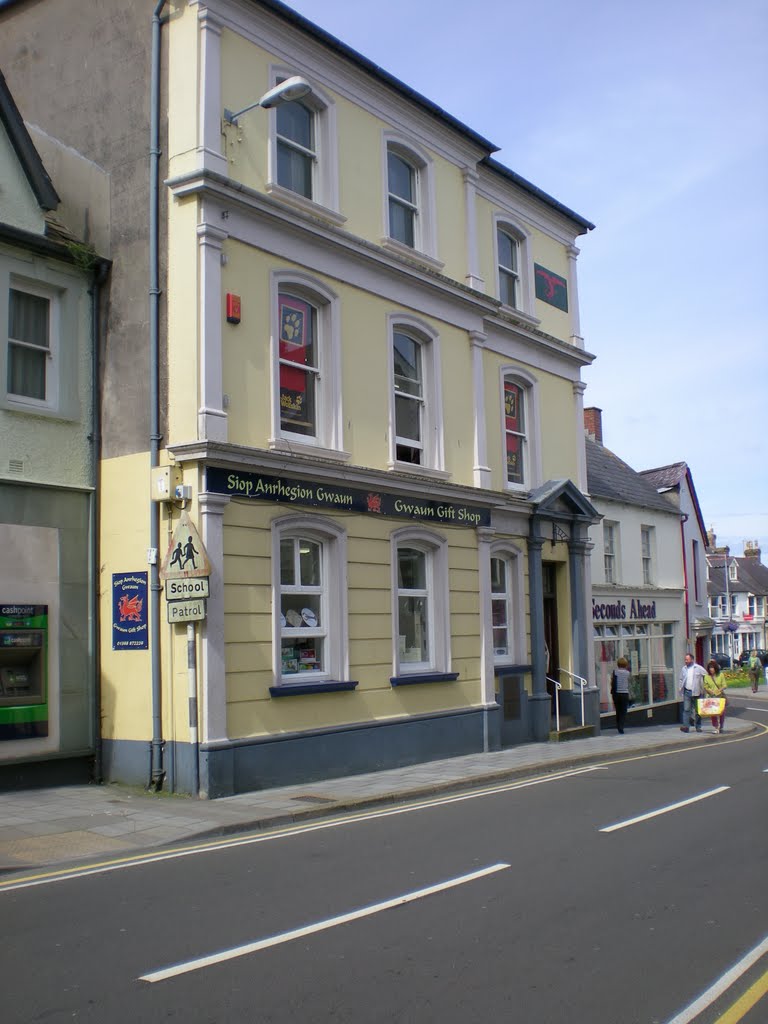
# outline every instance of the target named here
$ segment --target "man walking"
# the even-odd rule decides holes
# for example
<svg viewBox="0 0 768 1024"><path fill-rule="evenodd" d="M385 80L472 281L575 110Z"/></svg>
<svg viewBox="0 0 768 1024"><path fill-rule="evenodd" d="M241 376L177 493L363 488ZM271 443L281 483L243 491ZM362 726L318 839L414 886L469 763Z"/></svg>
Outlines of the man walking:
<svg viewBox="0 0 768 1024"><path fill-rule="evenodd" d="M701 733L701 718L699 714L697 700L704 695L703 681L706 677L705 669L695 661L691 653L686 653L685 662L680 674L679 685L679 691L683 701L683 723L681 727L681 731L688 733L691 724L695 724L696 731Z"/></svg>

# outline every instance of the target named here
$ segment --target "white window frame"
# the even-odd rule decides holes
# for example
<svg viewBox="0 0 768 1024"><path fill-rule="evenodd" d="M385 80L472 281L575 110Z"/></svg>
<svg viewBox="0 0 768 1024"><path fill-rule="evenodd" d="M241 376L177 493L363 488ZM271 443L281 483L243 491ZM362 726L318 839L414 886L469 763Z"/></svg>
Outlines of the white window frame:
<svg viewBox="0 0 768 1024"><path fill-rule="evenodd" d="M320 454L328 458L348 459L350 454L343 450L343 431L340 304L337 294L324 283L309 275L297 272L276 271L271 274L271 435L268 446L273 449ZM280 293L287 293L311 304L315 309L317 360L316 385L316 433L315 437L285 430L281 427L279 338L280 334L279 299Z"/></svg>
<svg viewBox="0 0 768 1024"><path fill-rule="evenodd" d="M4 331L3 359L0 368L2 375L2 393L8 406L31 412L50 412L59 410L60 379L61 291L35 280L11 273L4 289L3 302L0 306L0 316ZM10 347L12 343L18 343L18 339L11 339L8 332L10 297L11 290L45 299L48 303L48 336L49 346L45 356L46 364L46 394L44 400L14 393L8 390L8 371L10 359Z"/></svg>
<svg viewBox="0 0 768 1024"><path fill-rule="evenodd" d="M446 478L450 475L444 469L444 419L442 397L440 345L439 334L428 324L416 317L397 313L388 315L387 336L388 342L389 392L389 454L388 469L403 472L412 472ZM423 460L421 464L402 462L397 459L397 445L395 404L394 354L394 333L403 333L421 345L422 379L422 446Z"/></svg>
<svg viewBox="0 0 768 1024"><path fill-rule="evenodd" d="M448 544L444 537L422 527L409 526L393 532L391 536L391 570L393 661L393 676L447 673L451 670L448 557ZM398 553L401 548L413 548L425 554L428 603L428 624L429 660L425 662L401 662L399 646L399 608Z"/></svg>
<svg viewBox="0 0 768 1024"><path fill-rule="evenodd" d="M495 213L493 219L493 253L495 272L495 295L501 302L500 267L498 236L499 230L518 243L518 306L502 306L519 314L523 314L538 324L539 318L535 317L535 286L532 238L530 231L516 218L506 213Z"/></svg>
<svg viewBox="0 0 768 1024"><path fill-rule="evenodd" d="M534 490L542 481L539 402L539 386L537 378L529 372L517 366L501 366L500 371L499 390L499 399L501 435L501 470L504 489L519 493ZM523 483L518 483L507 480L506 459L506 450L505 384L507 380L522 388L524 403L525 442L523 446Z"/></svg>
<svg viewBox="0 0 768 1024"><path fill-rule="evenodd" d="M640 525L642 580L644 585L649 586L653 585L655 580L654 539L654 527L646 525Z"/></svg>
<svg viewBox="0 0 768 1024"><path fill-rule="evenodd" d="M494 666L513 664L523 660L523 653L525 649L524 624L524 595L521 552L507 542L498 542L491 545L488 554L488 588L484 600L488 649L492 652L492 658ZM503 655L497 654L493 642L493 616L492 603L494 599L492 588L492 559L499 559L504 562L506 574L507 627L508 653Z"/></svg>
<svg viewBox="0 0 768 1024"><path fill-rule="evenodd" d="M620 579L619 538L619 525L618 521L603 520L603 546L604 574L605 584L617 584ZM609 559L612 559L609 569Z"/></svg>
<svg viewBox="0 0 768 1024"><path fill-rule="evenodd" d="M312 199L308 198L278 183L278 170L277 108L269 109L268 150L268 177L265 188L268 193L304 211L339 224L346 220L339 212L338 150L336 106L331 96L313 82L311 92L298 101L313 113L314 156L312 182ZM301 72L286 66L271 66L270 71L270 88Z"/></svg>
<svg viewBox="0 0 768 1024"><path fill-rule="evenodd" d="M434 170L433 160L422 146L400 134L389 132L383 132L381 158L382 164L383 234L381 242L384 247L409 258L416 256L423 262L436 269L442 269L444 265L437 258L436 212ZM414 186L416 199L415 205L414 248L391 236L389 225L389 193L388 155L390 150L413 167L415 178Z"/></svg>
<svg viewBox="0 0 768 1024"><path fill-rule="evenodd" d="M730 562L728 566L729 582L738 581L738 567L736 562Z"/></svg>
<svg viewBox="0 0 768 1024"><path fill-rule="evenodd" d="M276 686L344 681L349 678L348 645L347 568L347 536L344 528L329 518L309 515L290 515L272 520L272 583L273 673ZM321 603L326 615L325 630L325 671L283 676L281 651L282 629L280 618L281 598L281 571L280 544L283 539L294 539L304 537L321 545L321 577L323 593Z"/></svg>

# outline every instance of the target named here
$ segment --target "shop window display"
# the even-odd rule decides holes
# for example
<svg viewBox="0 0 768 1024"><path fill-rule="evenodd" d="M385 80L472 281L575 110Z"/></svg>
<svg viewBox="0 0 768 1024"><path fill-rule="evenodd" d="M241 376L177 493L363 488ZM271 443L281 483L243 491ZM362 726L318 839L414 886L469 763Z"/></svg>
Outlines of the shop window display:
<svg viewBox="0 0 768 1024"><path fill-rule="evenodd" d="M600 690L600 709L602 713L612 713L613 709L610 692L610 679L618 658L625 657L629 663L631 676L630 691L630 705L645 707L675 699L674 623L643 623L599 626L594 628L594 641L596 680Z"/></svg>

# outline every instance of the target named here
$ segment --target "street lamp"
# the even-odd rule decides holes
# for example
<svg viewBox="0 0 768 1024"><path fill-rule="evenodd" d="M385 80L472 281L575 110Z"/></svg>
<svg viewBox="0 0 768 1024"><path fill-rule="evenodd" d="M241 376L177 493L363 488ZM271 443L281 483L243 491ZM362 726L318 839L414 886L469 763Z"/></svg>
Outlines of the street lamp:
<svg viewBox="0 0 768 1024"><path fill-rule="evenodd" d="M307 95L311 90L311 85L304 79L298 76L294 76L283 81L267 92L257 101L235 112L224 108L224 121L228 124L237 124L237 118L243 114L257 107L268 109L275 107L283 103L296 101Z"/></svg>

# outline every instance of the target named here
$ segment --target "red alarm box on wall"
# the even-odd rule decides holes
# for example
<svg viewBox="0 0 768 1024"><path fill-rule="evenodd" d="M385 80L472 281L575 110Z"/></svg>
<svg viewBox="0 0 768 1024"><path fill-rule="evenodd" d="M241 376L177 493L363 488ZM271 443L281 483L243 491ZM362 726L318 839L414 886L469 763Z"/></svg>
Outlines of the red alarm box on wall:
<svg viewBox="0 0 768 1024"><path fill-rule="evenodd" d="M240 296L230 293L226 293L226 319L228 323L239 324L241 320L241 301Z"/></svg>

